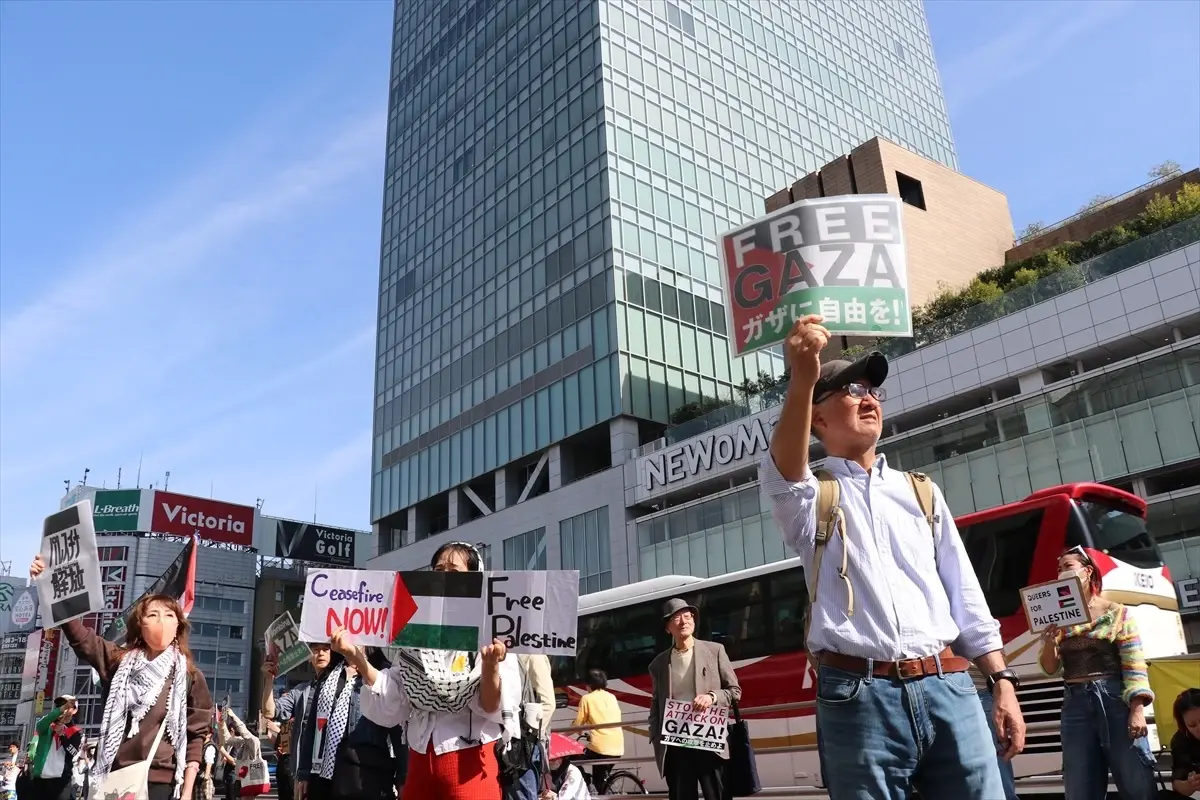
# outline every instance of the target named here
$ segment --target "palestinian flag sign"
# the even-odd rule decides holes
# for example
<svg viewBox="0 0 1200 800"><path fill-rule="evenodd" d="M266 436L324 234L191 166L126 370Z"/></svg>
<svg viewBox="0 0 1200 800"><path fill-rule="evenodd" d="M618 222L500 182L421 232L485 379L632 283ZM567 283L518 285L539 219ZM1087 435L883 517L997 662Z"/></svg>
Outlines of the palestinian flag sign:
<svg viewBox="0 0 1200 800"><path fill-rule="evenodd" d="M137 600L157 594L164 594L175 598L182 608L185 616L189 615L194 603L197 544L198 538L194 535L178 556L167 569ZM124 644L128 620L136 601L110 624L103 634L103 638L118 644Z"/></svg>
<svg viewBox="0 0 1200 800"><path fill-rule="evenodd" d="M406 600L413 603L412 614L408 621L393 637L391 642L393 646L464 651L473 651L482 644L480 627L484 577L483 572L447 572L422 571L398 573L395 595L397 602L403 606Z"/></svg>
<svg viewBox="0 0 1200 800"><path fill-rule="evenodd" d="M452 572L417 571L411 572L314 568L309 569L300 623L300 639L309 642L328 642L335 631L345 628L351 644L382 647L390 646L461 651L472 651L496 637L505 641L513 652L574 656L578 605L578 573L574 571Z"/></svg>

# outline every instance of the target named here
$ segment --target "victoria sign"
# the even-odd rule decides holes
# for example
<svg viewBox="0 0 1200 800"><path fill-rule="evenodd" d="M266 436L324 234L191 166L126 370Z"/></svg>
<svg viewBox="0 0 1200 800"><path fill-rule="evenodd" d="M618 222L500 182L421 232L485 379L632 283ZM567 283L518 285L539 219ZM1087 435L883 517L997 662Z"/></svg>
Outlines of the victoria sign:
<svg viewBox="0 0 1200 800"><path fill-rule="evenodd" d="M276 556L309 562L351 567L355 565L355 547L356 532L319 524L265 517L263 521L269 535L273 524L276 536Z"/></svg>
<svg viewBox="0 0 1200 800"><path fill-rule="evenodd" d="M160 491L155 491L151 528L153 532L188 537L197 532L203 540L248 546L252 543L255 508Z"/></svg>

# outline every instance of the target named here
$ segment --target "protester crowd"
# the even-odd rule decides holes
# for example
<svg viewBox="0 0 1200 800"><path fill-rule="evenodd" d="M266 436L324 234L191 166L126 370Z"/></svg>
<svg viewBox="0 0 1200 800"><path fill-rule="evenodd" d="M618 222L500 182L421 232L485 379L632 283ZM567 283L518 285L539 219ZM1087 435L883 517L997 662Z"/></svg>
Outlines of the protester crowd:
<svg viewBox="0 0 1200 800"><path fill-rule="evenodd" d="M218 783L227 800L269 789L259 733L275 742L279 800L587 800L590 784L604 790L613 760L625 755L620 708L601 669L589 670L574 725L590 728L583 742L549 731L556 700L546 656L509 654L499 638L472 652L401 647L390 661L381 649L356 646L342 628L326 643L309 643L315 678L275 697L276 663L263 665L263 731L253 732L227 708L216 709L188 648L188 623L175 599L156 594L134 604L124 646L107 641L77 620L63 625L69 646L98 673L105 705L98 737L84 747L72 696L60 697L36 726L36 737L24 759L15 743L0 768L4 796L56 800L90 797L142 800L214 799ZM825 786L832 800L950 799L1009 800L1016 797L1010 760L1024 748L1025 726L1016 694L1020 679L1005 663L1001 637L941 492L926 476L893 470L877 452L888 363L878 352L852 363L819 358L830 337L817 316L797 320L784 344L791 374L786 398L759 476L782 537L801 559L809 586L804 637L817 673L816 738ZM1102 574L1082 547L1058 555L1059 576L1079 578L1089 609L1089 623L1043 631L1038 661L1048 675L1061 675L1065 684L1062 718L1063 771L1067 800L1105 800L1110 775L1122 800L1148 800L1158 794L1155 760L1147 741L1145 706L1153 701L1137 625L1125 607L1103 598ZM651 661L648 736L670 800L724 800L758 790L753 749L738 707L742 689L723 644L695 639L698 609L676 597L662 608L662 625L672 644ZM1200 796L1200 689L1189 689L1173 703L1171 798ZM665 741L664 720L681 707L728 721L728 736L707 750ZM437 550L429 566L439 572L481 571L483 561L474 545L451 541ZM808 462L810 437L820 440L827 457L815 474ZM39 556L30 569L35 577L44 569Z"/></svg>

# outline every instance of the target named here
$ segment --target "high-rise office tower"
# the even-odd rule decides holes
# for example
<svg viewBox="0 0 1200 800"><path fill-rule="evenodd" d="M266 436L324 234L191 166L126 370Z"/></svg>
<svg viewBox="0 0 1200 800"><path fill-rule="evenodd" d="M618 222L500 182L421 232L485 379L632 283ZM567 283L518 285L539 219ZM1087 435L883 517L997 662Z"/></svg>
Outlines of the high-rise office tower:
<svg viewBox="0 0 1200 800"><path fill-rule="evenodd" d="M485 553L495 566L597 564L597 586L630 579L617 545L600 547L591 537L619 539L626 526L617 486L629 451L657 438L680 406L729 395L748 376L782 371L777 354L730 359L714 238L762 211L764 197L877 135L953 168L957 162L922 5L918 0L640 0L396 0L390 84L374 417L372 519L380 535L381 565L418 566L437 543L453 538L504 546L504 559ZM561 545L546 538L545 527L563 534Z"/></svg>

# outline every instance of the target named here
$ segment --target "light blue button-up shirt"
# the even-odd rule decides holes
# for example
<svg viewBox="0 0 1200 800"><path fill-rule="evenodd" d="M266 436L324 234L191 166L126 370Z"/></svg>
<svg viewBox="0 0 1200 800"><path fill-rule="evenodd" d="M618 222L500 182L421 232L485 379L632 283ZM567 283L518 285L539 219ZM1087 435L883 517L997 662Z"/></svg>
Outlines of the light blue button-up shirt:
<svg viewBox="0 0 1200 800"><path fill-rule="evenodd" d="M934 529L932 534L905 473L889 468L881 454L869 473L856 463L831 456L823 465L838 480L846 526L847 572L854 589L855 605L852 615L848 614L848 592L838 574L843 552L843 539L835 533L826 544L808 641L810 652L828 651L881 661L930 656L950 645L958 655L972 659L1003 648L998 622L991 615L978 579L940 490L934 486ZM809 585L815 544L818 482L810 469L798 484L784 480L768 451L760 467L760 488L772 505L774 518L786 544L800 557Z"/></svg>

